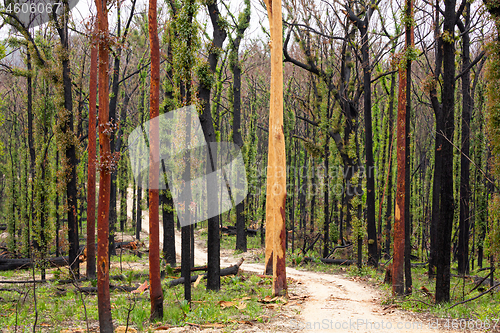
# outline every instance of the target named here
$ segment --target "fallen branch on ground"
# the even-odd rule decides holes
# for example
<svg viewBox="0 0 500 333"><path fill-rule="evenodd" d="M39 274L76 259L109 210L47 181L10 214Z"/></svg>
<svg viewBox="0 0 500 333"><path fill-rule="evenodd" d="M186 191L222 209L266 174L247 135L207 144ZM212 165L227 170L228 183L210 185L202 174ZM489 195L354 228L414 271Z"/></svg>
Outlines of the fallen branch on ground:
<svg viewBox="0 0 500 333"><path fill-rule="evenodd" d="M428 262L425 262L421 263L411 263L411 267L424 267L428 265Z"/></svg>
<svg viewBox="0 0 500 333"><path fill-rule="evenodd" d="M334 253L337 249L341 249L346 248L353 246L353 244L349 244L347 245L343 245L335 246L327 257L328 258L330 258Z"/></svg>
<svg viewBox="0 0 500 333"><path fill-rule="evenodd" d="M48 279L44 280L0 280L0 284L23 284L40 283L55 282L53 283L64 284L72 283L75 281L73 280L67 279L63 280L55 279ZM77 282L81 282L89 280L85 277L77 280Z"/></svg>
<svg viewBox="0 0 500 333"><path fill-rule="evenodd" d="M462 279L469 279L473 281L475 283L477 283L482 280L481 285L491 285L491 282L487 280L489 279L484 279L483 277L475 275L467 275L451 274L451 277L454 277ZM495 282L494 280L494 284L500 282L500 281L496 280ZM490 277L491 273L487 275Z"/></svg>
<svg viewBox="0 0 500 333"><path fill-rule="evenodd" d="M32 267L33 261L30 259L10 259L0 258L0 271L4 271L20 269L28 269ZM45 259L49 267L58 267L67 266L69 262L68 257L57 257Z"/></svg>
<svg viewBox="0 0 500 333"><path fill-rule="evenodd" d="M0 280L0 284L20 284L37 283L45 283L49 281L50 280L34 280L36 281L30 280Z"/></svg>
<svg viewBox="0 0 500 333"><path fill-rule="evenodd" d="M119 274L121 275L116 275L110 276L110 280L114 280L123 281L127 279L127 276L123 274ZM149 277L149 273L137 273L133 274L133 279L140 279L145 277L147 278Z"/></svg>
<svg viewBox="0 0 500 333"><path fill-rule="evenodd" d="M476 284L473 289L472 289L467 293L469 294L480 286L490 277L493 272L494 271L490 271L490 273L483 278L477 281L474 281Z"/></svg>
<svg viewBox="0 0 500 333"><path fill-rule="evenodd" d="M229 235L236 235L237 231L237 228L234 226L226 226L228 227L224 227L220 228L221 233ZM259 230L257 229L246 228L246 234L249 236L256 236Z"/></svg>
<svg viewBox="0 0 500 333"><path fill-rule="evenodd" d="M242 257L235 265L225 268L220 270L220 276L235 275L238 273L240 267L244 260ZM184 283L184 279L182 276L181 278L169 281L167 286L172 287ZM198 278L198 275L194 275L190 277L191 283L195 282ZM208 274L202 274L204 280Z"/></svg>
<svg viewBox="0 0 500 333"><path fill-rule="evenodd" d="M193 267L192 266L191 271L204 271L208 270L208 266L206 265L204 266ZM181 268L180 266L178 267L173 268L174 272L181 272Z"/></svg>
<svg viewBox="0 0 500 333"><path fill-rule="evenodd" d="M136 240L135 241L119 242L115 243L116 248L125 248L133 250L135 250L139 247L143 245L143 244Z"/></svg>
<svg viewBox="0 0 500 333"><path fill-rule="evenodd" d="M496 287L500 286L500 282L499 282L484 292L472 298L459 302L456 303L448 308L448 310L453 308L458 305L466 303L476 299L490 292L496 288Z"/></svg>
<svg viewBox="0 0 500 333"><path fill-rule="evenodd" d="M26 294L27 292L19 290L20 289L14 288L0 288L0 291L12 292L16 292L20 294Z"/></svg>
<svg viewBox="0 0 500 333"><path fill-rule="evenodd" d="M110 285L109 287L110 291L118 291L131 292L135 290L139 287L139 285L133 286L122 286ZM80 287L74 289L74 292L78 292L77 291L81 292L85 294L93 294L97 293L97 287ZM62 295L68 292L68 290L64 289L58 288L58 294Z"/></svg>

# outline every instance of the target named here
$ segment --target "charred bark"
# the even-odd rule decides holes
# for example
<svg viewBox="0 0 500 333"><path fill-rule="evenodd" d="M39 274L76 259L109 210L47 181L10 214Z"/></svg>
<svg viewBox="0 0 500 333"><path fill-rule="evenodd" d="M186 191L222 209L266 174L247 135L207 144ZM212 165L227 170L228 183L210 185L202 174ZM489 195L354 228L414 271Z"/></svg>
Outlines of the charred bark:
<svg viewBox="0 0 500 333"><path fill-rule="evenodd" d="M87 277L93 280L96 276L95 241L95 220L96 198L96 112L97 86L97 63L98 51L97 46L93 37L91 43L91 61L90 68L89 91L89 112L88 145L88 164L87 187ZM95 23L96 29L97 32L97 23Z"/></svg>
<svg viewBox="0 0 500 333"><path fill-rule="evenodd" d="M466 275L469 271L469 237L470 225L469 221L470 213L469 209L470 195L470 164L469 160L470 144L470 125L473 100L471 95L470 58L470 37L468 29L470 28L470 3L467 1L463 14L465 22L458 24L460 30L462 34L462 69L465 73L462 76L462 122L461 126L462 138L461 156L460 193L459 239L457 256L458 262L458 272Z"/></svg>
<svg viewBox="0 0 500 333"><path fill-rule="evenodd" d="M208 218L208 233L207 238L208 262L207 289L216 290L220 290L220 251L219 228L219 216ZM224 27L220 19L220 14L216 1L207 3L207 7L213 28L213 48L208 57L208 64L210 75L214 75L217 70L217 64L219 56L219 51L222 47L227 35ZM207 85L203 82L200 83L198 95L203 104L203 112L200 119L206 142L210 148L210 142L217 142L212 116L210 99L211 87ZM209 148L211 163L207 163L207 173L213 172L218 153L213 149ZM216 196L208 198L208 206L214 206L218 205ZM207 178L207 185L211 188L216 188L218 187Z"/></svg>
<svg viewBox="0 0 500 333"><path fill-rule="evenodd" d="M241 41L244 37L244 33L249 24L250 18L250 2L246 1L246 7L243 16L239 19L236 31L236 38L233 40L231 54L231 68L233 75L233 141L241 149L243 146L243 139L240 131L241 123L241 65L239 59L239 50ZM245 210L245 199L236 205L236 250L247 252L246 224L244 212ZM242 177L237 176L237 180L241 180ZM238 184L238 188L242 188L242 184Z"/></svg>

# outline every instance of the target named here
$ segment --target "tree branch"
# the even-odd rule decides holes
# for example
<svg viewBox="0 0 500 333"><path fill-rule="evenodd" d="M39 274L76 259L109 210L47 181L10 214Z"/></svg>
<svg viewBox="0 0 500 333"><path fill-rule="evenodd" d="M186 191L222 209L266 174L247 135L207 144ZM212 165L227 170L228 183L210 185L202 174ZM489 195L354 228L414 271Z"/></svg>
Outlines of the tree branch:
<svg viewBox="0 0 500 333"><path fill-rule="evenodd" d="M326 38L336 40L340 40L345 41L345 38L341 37L334 36L328 35L318 31L311 27L304 24L296 23L290 23L284 20L283 19L283 23L288 26L295 27L301 27L308 30L309 31Z"/></svg>
<svg viewBox="0 0 500 333"><path fill-rule="evenodd" d="M486 52L483 50L466 68L455 77L455 80L457 80L463 76L465 74L473 67L485 56Z"/></svg>

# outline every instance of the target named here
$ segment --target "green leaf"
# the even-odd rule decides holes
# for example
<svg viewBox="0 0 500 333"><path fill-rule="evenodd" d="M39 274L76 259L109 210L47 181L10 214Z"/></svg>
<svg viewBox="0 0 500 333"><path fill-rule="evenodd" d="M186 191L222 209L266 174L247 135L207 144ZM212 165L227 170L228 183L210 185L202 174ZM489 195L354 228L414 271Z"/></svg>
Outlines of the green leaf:
<svg viewBox="0 0 500 333"><path fill-rule="evenodd" d="M4 45L0 43L0 60L4 58L6 54L5 46Z"/></svg>

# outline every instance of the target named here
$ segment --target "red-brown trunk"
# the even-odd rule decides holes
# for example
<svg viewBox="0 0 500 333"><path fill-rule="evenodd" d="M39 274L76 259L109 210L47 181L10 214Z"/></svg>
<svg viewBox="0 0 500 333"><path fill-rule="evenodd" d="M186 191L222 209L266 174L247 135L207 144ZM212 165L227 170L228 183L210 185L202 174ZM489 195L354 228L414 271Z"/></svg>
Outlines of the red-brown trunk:
<svg viewBox="0 0 500 333"><path fill-rule="evenodd" d="M159 165L158 161L159 149L159 123L156 121L150 121L150 130L149 193L149 263L150 267L149 271L150 285L151 313L151 319L163 319L163 295L161 286L160 271L159 240ZM160 65L159 56L159 43L157 29L157 0L149 0L149 7L148 15L149 25L149 36L151 48L151 74L150 97L150 120L159 117L159 98L160 78L159 69Z"/></svg>
<svg viewBox="0 0 500 333"><path fill-rule="evenodd" d="M411 275L410 256L411 252L410 243L409 203L410 195L410 177L409 154L410 150L409 143L409 126L411 80L411 58L408 56L403 58L399 72L398 114L397 119L397 181L395 214L394 237L393 282L393 292L398 295L403 295L405 292L405 281L406 283L406 293L411 293ZM406 0L406 8L405 15L407 20L405 37L406 39L405 51L407 51L413 46L413 28L411 23L413 15L413 5L412 0Z"/></svg>
<svg viewBox="0 0 500 333"><path fill-rule="evenodd" d="M100 333L113 333L113 328L111 310L109 287L109 270L108 247L109 225L109 215L111 174L105 159L110 158L110 143L109 134L104 132L105 126L109 121L109 83L108 68L109 70L108 16L106 2L100 0L96 0L96 4L98 16L99 56L99 137L101 157L100 166L99 202L98 209L98 225L97 271L98 279L97 283L98 289L98 308L100 328Z"/></svg>
<svg viewBox="0 0 500 333"><path fill-rule="evenodd" d="M394 247L393 270L392 274L393 292L398 295L404 294L404 259L405 237L405 188L406 184L405 169L406 164L405 162L406 150L405 146L406 130L406 70L402 67L399 71L399 85L398 104L397 127L397 182L395 210L394 229Z"/></svg>

